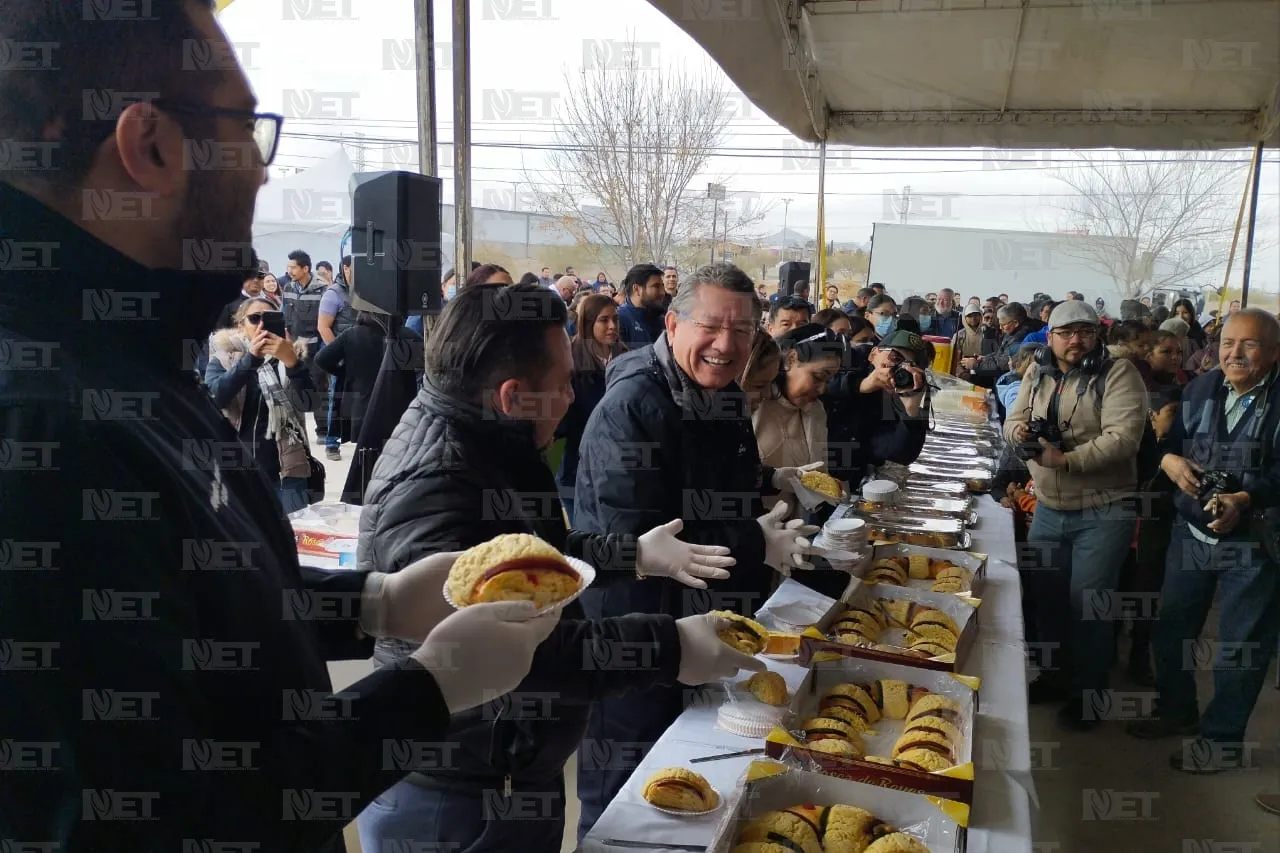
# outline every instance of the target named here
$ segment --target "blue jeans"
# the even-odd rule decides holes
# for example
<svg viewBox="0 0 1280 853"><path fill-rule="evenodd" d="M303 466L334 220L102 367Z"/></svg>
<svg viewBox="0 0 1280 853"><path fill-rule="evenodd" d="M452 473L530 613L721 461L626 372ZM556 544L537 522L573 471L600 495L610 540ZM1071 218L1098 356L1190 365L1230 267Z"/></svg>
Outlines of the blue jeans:
<svg viewBox="0 0 1280 853"><path fill-rule="evenodd" d="M279 497L283 510L286 515L309 506L307 490L307 477L283 477L279 487Z"/></svg>
<svg viewBox="0 0 1280 853"><path fill-rule="evenodd" d="M325 448L340 448L341 441L335 422L335 414L338 406L337 383L337 376L329 376L328 412L326 423Z"/></svg>
<svg viewBox="0 0 1280 853"><path fill-rule="evenodd" d="M1159 616L1152 638L1161 716L1171 720L1194 722L1199 714L1194 670L1210 664L1213 669L1213 696L1200 719L1201 736L1225 742L1243 742L1247 724L1263 683L1280 634L1280 583L1276 568L1256 545L1233 543L1205 544L1192 537L1185 522L1178 520L1169 545ZM1217 646L1199 640L1218 586L1221 590Z"/></svg>
<svg viewBox="0 0 1280 853"><path fill-rule="evenodd" d="M1050 677L1060 676L1074 696L1082 697L1083 690L1106 690L1115 645L1115 623L1108 613L1099 613L1097 602L1114 600L1122 565L1132 542L1135 520L1129 513L1107 508L1058 511L1038 502L1025 548L1023 573L1035 604L1035 637L1050 656L1043 661Z"/></svg>
<svg viewBox="0 0 1280 853"><path fill-rule="evenodd" d="M448 792L426 788L409 781L401 781L383 793L362 811L357 820L361 849L367 853L401 850L427 850L454 853L506 853L517 850L526 853L560 853L564 831L564 794L562 777L557 791L534 794L514 793L511 798L503 798L498 789L482 792Z"/></svg>

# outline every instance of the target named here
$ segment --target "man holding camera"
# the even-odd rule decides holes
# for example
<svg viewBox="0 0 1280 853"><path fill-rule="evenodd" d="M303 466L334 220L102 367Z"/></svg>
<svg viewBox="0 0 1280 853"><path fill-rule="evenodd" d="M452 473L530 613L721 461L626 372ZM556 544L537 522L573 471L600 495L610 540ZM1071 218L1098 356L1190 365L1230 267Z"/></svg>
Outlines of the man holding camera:
<svg viewBox="0 0 1280 853"><path fill-rule="evenodd" d="M1025 378L1005 423L1005 439L1018 446L1036 485L1038 501L1027 544L1029 600L1038 605L1031 615L1043 649L1059 653L1059 660L1041 660L1041 673L1029 688L1031 702L1066 700L1058 720L1070 728L1087 731L1099 722L1089 700L1105 691L1114 647L1114 624L1110 620L1086 617L1086 602L1103 599L1118 586L1119 572L1133 536L1135 515L1116 503L1133 494L1137 484L1136 460L1148 413L1144 385L1134 365L1127 360L1109 361L1099 340L1099 316L1084 303L1071 301L1060 304L1050 315L1049 346ZM1057 604L1069 596L1069 609Z"/></svg>
<svg viewBox="0 0 1280 853"><path fill-rule="evenodd" d="M1157 718L1132 724L1127 731L1140 739L1183 735L1182 747L1170 757L1174 769L1199 774L1248 766L1250 753L1244 745L1246 728L1280 634L1280 585L1274 553L1272 506L1280 486L1280 455L1277 444L1280 402L1276 397L1276 366L1280 353L1280 323L1264 310L1246 309L1229 316L1218 346L1221 367L1195 378L1183 392L1181 408L1162 450L1161 467L1179 490L1173 499L1177 514L1169 548L1159 616L1152 638L1160 700ZM1212 661L1215 694L1203 713L1199 714L1194 674ZM1199 637L1219 587L1221 592L1218 642L1200 644Z"/></svg>

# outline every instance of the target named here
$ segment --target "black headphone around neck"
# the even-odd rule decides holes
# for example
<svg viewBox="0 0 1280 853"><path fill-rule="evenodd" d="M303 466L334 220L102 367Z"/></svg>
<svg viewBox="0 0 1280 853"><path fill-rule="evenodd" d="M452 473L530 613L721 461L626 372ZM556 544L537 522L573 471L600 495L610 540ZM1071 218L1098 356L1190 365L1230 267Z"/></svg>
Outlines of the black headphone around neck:
<svg viewBox="0 0 1280 853"><path fill-rule="evenodd" d="M1095 375L1099 373L1108 357L1105 345L1099 342L1097 346L1086 354L1072 372L1079 371L1087 375ZM1040 367L1048 369L1056 376L1061 374L1056 357L1050 345L1046 344L1036 355L1034 360Z"/></svg>

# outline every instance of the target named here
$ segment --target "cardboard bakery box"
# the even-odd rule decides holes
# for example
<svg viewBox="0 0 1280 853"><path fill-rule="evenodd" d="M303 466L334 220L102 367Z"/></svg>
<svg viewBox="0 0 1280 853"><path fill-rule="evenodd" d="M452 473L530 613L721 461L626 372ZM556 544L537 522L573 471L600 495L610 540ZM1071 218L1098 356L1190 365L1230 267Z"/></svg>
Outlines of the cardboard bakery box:
<svg viewBox="0 0 1280 853"><path fill-rule="evenodd" d="M920 668L954 672L959 671L977 638L980 599L883 584L867 585L855 578L850 583L839 601L830 607L820 620L802 634L798 664L807 665L815 661L847 657L865 658ZM921 607L939 610L951 617L961 631L954 653L926 658L909 653L905 647L906 629L890 627L882 633L875 645L853 645L836 641L831 632L832 627L846 609L858 606L884 611L881 602L903 602Z"/></svg>
<svg viewBox="0 0 1280 853"><path fill-rule="evenodd" d="M912 554L921 554L929 557L931 561L942 560L965 569L969 574L969 587L967 591L957 595L981 597L983 586L985 585L988 556L982 553L906 545L895 545L883 544L874 547L872 557L860 577L865 577L865 572L879 560L900 556L908 556ZM908 579L907 587L929 592L933 583L932 579Z"/></svg>
<svg viewBox="0 0 1280 853"><path fill-rule="evenodd" d="M932 853L966 853L968 807L958 803L789 767L776 762L758 761L749 765L744 785L734 796L718 826L707 853L728 853L737 845L739 836L749 822L767 812L799 805L852 805L865 809L883 821L923 842Z"/></svg>
<svg viewBox="0 0 1280 853"><path fill-rule="evenodd" d="M783 724L766 738L766 754L774 758L801 757L821 772L870 784L917 792L969 804L973 803L974 783L973 746L980 680L975 677L857 658L815 663L789 701ZM956 745L955 764L943 770L928 772L892 764L892 748L906 727L905 721L882 718L873 725L871 731L861 734L868 758L854 759L805 748L802 720L818 715L819 702L831 688L839 684L850 683L866 686L881 680L900 680L911 687L948 697L960 705L962 742Z"/></svg>

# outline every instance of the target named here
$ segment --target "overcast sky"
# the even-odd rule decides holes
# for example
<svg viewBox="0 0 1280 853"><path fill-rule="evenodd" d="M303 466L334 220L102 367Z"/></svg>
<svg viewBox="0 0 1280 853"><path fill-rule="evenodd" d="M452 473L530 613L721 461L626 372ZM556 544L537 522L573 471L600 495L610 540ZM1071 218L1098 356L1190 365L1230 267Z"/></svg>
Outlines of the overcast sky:
<svg viewBox="0 0 1280 853"><path fill-rule="evenodd" d="M755 193L774 207L760 232L782 228L785 198L792 199L785 217L790 228L810 236L816 232L817 166L801 144L743 99L692 39L644 0L472 0L472 50L473 204L527 209L525 176L542 169L544 152L528 148L564 140L555 116L566 73L583 68L585 44L597 48L634 39L651 62L709 69L735 97L725 156L715 156L692 187L700 189L711 179L724 179L730 192ZM416 145L416 91L413 67L413 0L237 0L220 16L265 109L287 115L277 165L304 169L334 150L336 135L365 134L365 162L370 169L395 168ZM867 242L873 222L898 220L887 196L909 185L918 201L912 223L1043 230L1060 223L1056 206L1069 191L1052 174L1072 152L984 152L980 150L829 149L827 168L827 238ZM1280 284L1279 228L1280 172L1273 155L1263 173L1260 212L1271 245L1255 259L1255 284L1274 292ZM441 141L453 139L450 1L436 0L438 119ZM452 200L452 167L446 156L441 162L447 200ZM1239 185L1243 189L1246 166L1241 164Z"/></svg>

